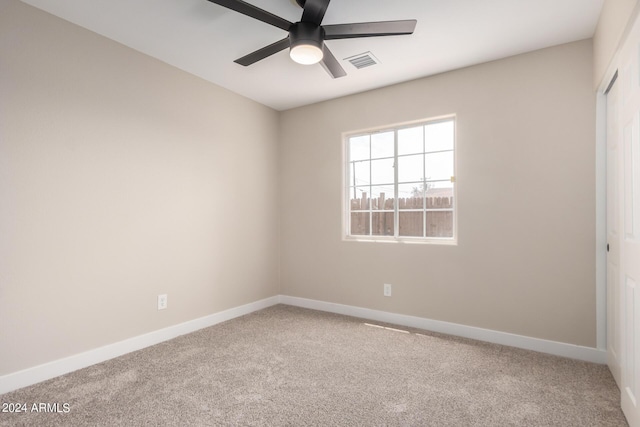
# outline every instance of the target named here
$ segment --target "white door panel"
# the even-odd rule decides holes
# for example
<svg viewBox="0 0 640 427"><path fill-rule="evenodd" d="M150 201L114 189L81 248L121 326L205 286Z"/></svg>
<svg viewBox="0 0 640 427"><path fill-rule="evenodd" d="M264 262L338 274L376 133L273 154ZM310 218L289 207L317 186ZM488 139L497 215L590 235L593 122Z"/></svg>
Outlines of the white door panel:
<svg viewBox="0 0 640 427"><path fill-rule="evenodd" d="M621 287L619 295L619 346L621 405L631 427L640 427L640 292L637 287L640 282L640 72L640 21L637 19L620 53L619 62L623 66L619 69L621 88L621 100L618 115L622 144L617 150L617 175L619 190L617 195L618 217L620 227L618 260L619 264L618 282Z"/></svg>

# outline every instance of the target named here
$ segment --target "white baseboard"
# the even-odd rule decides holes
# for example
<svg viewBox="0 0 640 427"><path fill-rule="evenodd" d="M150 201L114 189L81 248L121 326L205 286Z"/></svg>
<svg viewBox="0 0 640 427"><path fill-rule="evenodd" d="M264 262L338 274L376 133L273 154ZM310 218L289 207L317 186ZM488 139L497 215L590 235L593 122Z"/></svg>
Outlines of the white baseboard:
<svg viewBox="0 0 640 427"><path fill-rule="evenodd" d="M6 375L0 377L0 395L17 389L31 385L86 367L169 340L176 337L189 333L278 304L279 296L269 298L226 310L210 315L165 328L71 356Z"/></svg>
<svg viewBox="0 0 640 427"><path fill-rule="evenodd" d="M329 312L410 327L530 350L601 364L606 363L606 352L602 350L474 327L417 317L346 305L283 295L279 295L165 328L71 356L6 375L0 377L0 395L5 393L34 384L135 351L235 318L281 303L289 305Z"/></svg>
<svg viewBox="0 0 640 427"><path fill-rule="evenodd" d="M594 348L535 338L497 331L424 318L387 312L359 307L289 296L281 295L280 302L284 304L340 314L415 328L509 346L585 361L602 364L606 364L606 351Z"/></svg>

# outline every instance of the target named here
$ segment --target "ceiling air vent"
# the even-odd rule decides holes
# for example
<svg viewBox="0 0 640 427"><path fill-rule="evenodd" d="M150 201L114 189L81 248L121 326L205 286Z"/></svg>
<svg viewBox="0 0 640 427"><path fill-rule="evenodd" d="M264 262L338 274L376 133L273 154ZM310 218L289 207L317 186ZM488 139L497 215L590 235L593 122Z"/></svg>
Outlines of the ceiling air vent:
<svg viewBox="0 0 640 427"><path fill-rule="evenodd" d="M370 52L366 52L346 58L344 59L348 61L356 68L360 69L375 65L379 63L379 60Z"/></svg>

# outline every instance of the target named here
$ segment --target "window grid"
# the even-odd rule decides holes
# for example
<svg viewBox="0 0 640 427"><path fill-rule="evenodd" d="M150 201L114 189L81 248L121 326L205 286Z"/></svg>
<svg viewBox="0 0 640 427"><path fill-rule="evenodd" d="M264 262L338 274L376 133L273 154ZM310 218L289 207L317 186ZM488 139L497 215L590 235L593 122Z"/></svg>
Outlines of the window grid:
<svg viewBox="0 0 640 427"><path fill-rule="evenodd" d="M384 237L388 238L429 241L446 240L456 242L455 178L455 118L451 117L446 119L426 121L403 127L382 130L365 134L346 136L347 172L350 176L347 194L346 225L346 236L367 239ZM444 149L433 149L429 151L427 145L427 127L434 124L451 122L451 146ZM452 159L450 179L430 179L427 163L428 154L451 153ZM422 162L422 180L399 181L399 159L420 155ZM399 132L405 129L416 129L421 128L421 151L399 154ZM372 136L393 132L393 157L373 157L373 147ZM421 208L401 207L400 185L407 185L416 184L413 190L420 188L421 194ZM374 160L389 160L393 159L393 183L379 183L374 181ZM448 206L439 207L429 206L428 195L429 185L445 184L437 188L450 188ZM412 234L402 234L401 214L410 214L421 213L422 226L420 235ZM445 217L445 223L450 223L450 234L443 236L438 234L443 232L436 230L436 236L430 230L434 224L428 222L430 213L451 214ZM352 147L350 142L355 138L366 137L368 158L351 160ZM369 162L369 182L359 186L355 165L360 162ZM382 222L386 223L386 215L393 213L393 231L389 233L388 227L384 226L381 233L374 226L374 217L385 216ZM353 230L354 214L359 216L359 220L366 214L365 228L362 233ZM392 186L392 209L385 209L388 199L386 191L379 191ZM360 209L354 209L353 200L358 200L358 189L360 189ZM403 197L405 202L409 198ZM376 194L373 188L377 187ZM354 199L350 199L352 193Z"/></svg>

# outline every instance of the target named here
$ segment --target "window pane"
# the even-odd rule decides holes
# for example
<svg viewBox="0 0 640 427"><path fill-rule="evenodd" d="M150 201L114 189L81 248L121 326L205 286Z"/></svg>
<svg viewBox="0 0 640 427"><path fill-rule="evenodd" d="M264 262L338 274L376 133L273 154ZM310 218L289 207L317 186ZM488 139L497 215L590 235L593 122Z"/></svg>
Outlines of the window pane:
<svg viewBox="0 0 640 427"><path fill-rule="evenodd" d="M425 173L427 180L440 180L444 179L449 180L453 175L453 151L444 152L431 154L427 154L425 163L426 169Z"/></svg>
<svg viewBox="0 0 640 427"><path fill-rule="evenodd" d="M398 196L404 198L408 198L412 197L421 198L423 197L423 182L416 182L412 183L404 183L398 185L398 192L399 192Z"/></svg>
<svg viewBox="0 0 640 427"><path fill-rule="evenodd" d="M423 223L423 212L399 212L399 236L413 236L422 237L424 224Z"/></svg>
<svg viewBox="0 0 640 427"><path fill-rule="evenodd" d="M449 211L443 211L441 212L426 212L426 237L453 237L453 212Z"/></svg>
<svg viewBox="0 0 640 427"><path fill-rule="evenodd" d="M370 205L369 202L369 195L370 187L351 187L350 190L350 204L351 210L368 210Z"/></svg>
<svg viewBox="0 0 640 427"><path fill-rule="evenodd" d="M425 151L429 152L445 150L453 150L454 146L454 121L446 121L427 125L425 127Z"/></svg>
<svg viewBox="0 0 640 427"><path fill-rule="evenodd" d="M393 158L389 159L375 160L371 161L371 174L372 184L393 184L394 180Z"/></svg>
<svg viewBox="0 0 640 427"><path fill-rule="evenodd" d="M351 213L350 218L350 235L369 235L369 212L363 212L361 213Z"/></svg>
<svg viewBox="0 0 640 427"><path fill-rule="evenodd" d="M351 163L350 172L351 178L350 185L366 185L370 184L370 161L359 161Z"/></svg>
<svg viewBox="0 0 640 427"><path fill-rule="evenodd" d="M424 178L423 154L418 155L415 155L398 157L398 182L407 182L422 181Z"/></svg>
<svg viewBox="0 0 640 427"><path fill-rule="evenodd" d="M370 159L369 141L369 135L360 136L349 138L349 160L353 161L356 160Z"/></svg>
<svg viewBox="0 0 640 427"><path fill-rule="evenodd" d="M379 235L394 236L394 212L372 212L372 220L371 224L372 228L372 235Z"/></svg>
<svg viewBox="0 0 640 427"><path fill-rule="evenodd" d="M384 132L382 133L371 134L371 158L394 157L394 132Z"/></svg>
<svg viewBox="0 0 640 427"><path fill-rule="evenodd" d="M423 183L413 183L409 184L398 184L398 208L402 210L403 209L422 209L424 205L423 192Z"/></svg>
<svg viewBox="0 0 640 427"><path fill-rule="evenodd" d="M453 208L453 184L449 181L442 181L440 182L431 182L427 183L426 200L428 209L448 209Z"/></svg>
<svg viewBox="0 0 640 427"><path fill-rule="evenodd" d="M418 127L403 129L398 131L398 155L408 154L423 153L423 126L418 126Z"/></svg>
<svg viewBox="0 0 640 427"><path fill-rule="evenodd" d="M426 209L453 209L453 197L440 197L434 196L436 197L426 197Z"/></svg>
<svg viewBox="0 0 640 427"><path fill-rule="evenodd" d="M393 185L389 185L387 186L373 186L371 192L372 190L371 202L372 210L394 210L394 201L395 197Z"/></svg>

